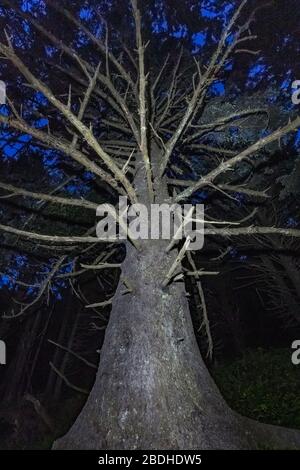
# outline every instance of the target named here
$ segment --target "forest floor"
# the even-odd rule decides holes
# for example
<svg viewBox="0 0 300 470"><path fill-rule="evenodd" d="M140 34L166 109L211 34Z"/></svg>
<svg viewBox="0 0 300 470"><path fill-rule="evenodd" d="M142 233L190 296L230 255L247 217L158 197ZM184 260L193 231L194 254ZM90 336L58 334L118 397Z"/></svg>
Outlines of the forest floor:
<svg viewBox="0 0 300 470"><path fill-rule="evenodd" d="M239 413L250 418L266 423L300 429L300 376L298 368L291 363L291 351L287 349L256 349L245 352L241 358L216 365L211 368L211 372L218 386L230 407ZM0 449L36 450L41 449L50 449L54 440L65 434L84 405L85 397L74 392L74 395L46 409L42 404L42 408L50 419L50 426L48 420L38 412L30 401L26 400L21 401L18 406L8 406L2 403L0 407ZM39 397L40 402L43 403L43 398Z"/></svg>

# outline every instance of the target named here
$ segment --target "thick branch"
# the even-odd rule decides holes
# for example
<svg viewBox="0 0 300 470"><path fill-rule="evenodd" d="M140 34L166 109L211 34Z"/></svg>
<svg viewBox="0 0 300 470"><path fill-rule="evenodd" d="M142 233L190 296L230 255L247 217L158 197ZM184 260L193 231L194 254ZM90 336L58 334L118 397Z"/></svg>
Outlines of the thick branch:
<svg viewBox="0 0 300 470"><path fill-rule="evenodd" d="M113 240L101 239L96 237L86 236L58 236L46 235L33 232L24 231L13 227L0 224L0 231L12 234L12 235L16 235L22 238L44 242L56 243L61 244L86 244L103 242L107 243L114 242L118 242L118 240Z"/></svg>
<svg viewBox="0 0 300 470"><path fill-rule="evenodd" d="M212 235L225 237L229 237L243 235L250 235L248 236L257 235L268 235L266 234L275 235L283 235L281 236L300 238L300 230L297 229L285 228L267 227L259 226L251 226L247 227L243 227L219 228L205 228L204 233L206 235Z"/></svg>
<svg viewBox="0 0 300 470"><path fill-rule="evenodd" d="M137 4L137 0L131 0L136 26L136 39L139 63L139 103L140 125L140 147L145 166L150 202L154 202L154 197L152 177L152 172L148 148L149 147L147 129L147 111L146 100L147 78L145 72L145 57L144 59L145 47L142 40L141 21L141 15Z"/></svg>
<svg viewBox="0 0 300 470"><path fill-rule="evenodd" d="M79 207L95 211L97 210L98 204L87 201L88 200L80 199L66 198L43 193L39 193L33 192L20 188L4 183L0 182L0 188L5 190L11 193L16 196L20 196L27 197L41 201L45 201L56 204L67 206Z"/></svg>

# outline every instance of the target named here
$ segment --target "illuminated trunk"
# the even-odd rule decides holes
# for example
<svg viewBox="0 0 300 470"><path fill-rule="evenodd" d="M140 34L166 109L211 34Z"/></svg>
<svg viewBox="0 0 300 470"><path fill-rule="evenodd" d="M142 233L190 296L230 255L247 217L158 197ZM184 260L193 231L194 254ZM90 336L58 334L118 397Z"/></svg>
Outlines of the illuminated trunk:
<svg viewBox="0 0 300 470"><path fill-rule="evenodd" d="M121 280L116 293L101 355L100 364L95 384L85 406L68 434L55 443L54 449L241 449L287 445L281 442L282 435L287 436L290 447L300 441L298 433L274 427L267 427L238 416L226 404L209 374L201 357L192 326L184 283L174 283L163 290L162 285L164 278L176 256L176 251L166 254L167 241L149 241L142 242L142 248L139 253L129 244L121 278L133 289L129 293ZM141 183L138 187L141 193Z"/></svg>

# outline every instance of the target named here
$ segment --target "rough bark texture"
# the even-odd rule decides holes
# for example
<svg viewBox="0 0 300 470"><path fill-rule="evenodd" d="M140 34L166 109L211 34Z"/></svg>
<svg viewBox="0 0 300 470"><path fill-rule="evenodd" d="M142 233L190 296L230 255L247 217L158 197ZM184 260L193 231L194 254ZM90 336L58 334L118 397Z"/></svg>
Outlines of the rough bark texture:
<svg viewBox="0 0 300 470"><path fill-rule="evenodd" d="M116 293L101 355L100 365L95 384L85 406L68 434L54 444L55 449L226 449L291 448L300 447L300 434L296 431L291 431L271 426L265 426L239 416L228 407L211 378L201 357L194 333L183 283L175 283L163 290L161 284L177 253L166 254L167 241L145 241L139 253L129 245L126 259L123 266L122 277L127 279L133 287L133 293L123 294L126 289L121 281ZM140 193L143 189L141 180L137 184Z"/></svg>
<svg viewBox="0 0 300 470"><path fill-rule="evenodd" d="M122 295L125 289L121 282L114 301L110 322L107 330L96 382L86 405L69 433L55 444L55 449L227 449L295 447L300 441L298 433L271 426L267 427L240 417L230 410L224 401L211 378L200 355L193 331L183 285L175 284L162 292L161 287L162 276L171 260L164 254L162 242L152 242L139 254L130 249L122 272L134 286L134 293ZM283 436L288 439L282 443Z"/></svg>

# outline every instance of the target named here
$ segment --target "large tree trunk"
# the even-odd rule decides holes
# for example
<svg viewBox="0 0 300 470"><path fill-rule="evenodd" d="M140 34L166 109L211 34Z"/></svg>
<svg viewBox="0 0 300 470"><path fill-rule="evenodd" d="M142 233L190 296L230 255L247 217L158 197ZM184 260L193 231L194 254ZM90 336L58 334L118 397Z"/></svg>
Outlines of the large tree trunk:
<svg viewBox="0 0 300 470"><path fill-rule="evenodd" d="M294 447L300 439L296 432L273 427L266 427L240 417L228 408L210 376L200 355L195 338L183 284L174 284L163 292L161 288L162 277L171 261L170 256L165 256L163 242L149 242L143 251L138 254L130 247L124 266L123 275L129 279L134 289L132 294L122 295L126 288L120 283L115 299L101 355L100 365L95 384L86 405L69 433L55 444L56 449L230 449L257 448L262 435L261 447L282 446L280 437L286 435L289 440L283 443L283 447Z"/></svg>
<svg viewBox="0 0 300 470"><path fill-rule="evenodd" d="M183 283L175 283L162 290L162 282L176 256L175 252L166 255L167 241L144 241L140 253L128 244L126 259L123 266L122 275L134 289L131 293L126 293L126 287L120 282L113 303L111 315L102 350L100 364L95 384L85 406L68 434L54 444L54 449L240 449L268 447L292 447L300 444L300 436L297 432L259 424L239 416L227 406L209 374L201 357L194 333Z"/></svg>

